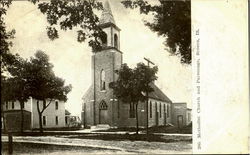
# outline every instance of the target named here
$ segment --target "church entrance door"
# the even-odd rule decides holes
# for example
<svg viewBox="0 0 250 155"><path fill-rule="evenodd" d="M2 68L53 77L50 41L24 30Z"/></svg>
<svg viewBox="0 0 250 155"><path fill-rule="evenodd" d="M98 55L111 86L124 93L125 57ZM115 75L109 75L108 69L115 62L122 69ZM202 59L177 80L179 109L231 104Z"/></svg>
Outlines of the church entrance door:
<svg viewBox="0 0 250 155"><path fill-rule="evenodd" d="M178 123L178 128L182 128L183 126L183 116L182 115L178 115L177 118L177 122L178 120L177 125Z"/></svg>
<svg viewBox="0 0 250 155"><path fill-rule="evenodd" d="M100 110L100 124L108 124L108 114L107 110Z"/></svg>
<svg viewBox="0 0 250 155"><path fill-rule="evenodd" d="M108 107L105 101L103 100L102 100L99 105L99 124L108 124Z"/></svg>

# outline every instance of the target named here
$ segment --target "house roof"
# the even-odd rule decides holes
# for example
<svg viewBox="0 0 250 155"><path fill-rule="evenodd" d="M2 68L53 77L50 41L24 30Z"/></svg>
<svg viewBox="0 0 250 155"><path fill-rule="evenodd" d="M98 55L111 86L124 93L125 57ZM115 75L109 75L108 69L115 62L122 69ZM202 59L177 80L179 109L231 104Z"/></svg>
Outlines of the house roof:
<svg viewBox="0 0 250 155"><path fill-rule="evenodd" d="M71 115L71 114L66 108L65 111L65 115Z"/></svg>
<svg viewBox="0 0 250 155"><path fill-rule="evenodd" d="M106 0L103 7L103 11L100 19L100 24L110 23L115 24L115 22L110 6L108 0Z"/></svg>
<svg viewBox="0 0 250 155"><path fill-rule="evenodd" d="M158 87L154 84L153 83L149 85L155 90L153 92L149 93L149 97L155 99L162 100L160 101L172 102Z"/></svg>

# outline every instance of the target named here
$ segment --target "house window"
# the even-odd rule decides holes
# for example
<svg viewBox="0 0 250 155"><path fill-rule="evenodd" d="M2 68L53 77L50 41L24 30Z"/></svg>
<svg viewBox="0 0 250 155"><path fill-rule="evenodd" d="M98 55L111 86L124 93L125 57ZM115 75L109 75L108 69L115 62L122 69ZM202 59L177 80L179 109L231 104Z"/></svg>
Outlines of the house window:
<svg viewBox="0 0 250 155"><path fill-rule="evenodd" d="M149 110L150 114L150 118L152 118L152 102L150 100L150 112Z"/></svg>
<svg viewBox="0 0 250 155"><path fill-rule="evenodd" d="M43 116L43 125L46 126L46 116Z"/></svg>
<svg viewBox="0 0 250 155"><path fill-rule="evenodd" d="M56 116L55 119L56 125L58 125L58 116Z"/></svg>
<svg viewBox="0 0 250 155"><path fill-rule="evenodd" d="M135 104L134 103L130 103L129 116L131 118L135 118Z"/></svg>
<svg viewBox="0 0 250 155"><path fill-rule="evenodd" d="M167 105L167 117L171 116L170 115L169 110L169 105Z"/></svg>
<svg viewBox="0 0 250 155"><path fill-rule="evenodd" d="M66 126L68 124L68 120L66 116L65 118L65 122Z"/></svg>
<svg viewBox="0 0 250 155"><path fill-rule="evenodd" d="M15 108L14 103L13 101L12 103L12 109L14 109Z"/></svg>
<svg viewBox="0 0 250 155"><path fill-rule="evenodd" d="M118 37L116 33L114 36L114 47L118 48Z"/></svg>
<svg viewBox="0 0 250 155"><path fill-rule="evenodd" d="M101 90L105 90L105 71L103 70L101 70L101 73L100 76L101 74L100 78L100 82Z"/></svg>
<svg viewBox="0 0 250 155"><path fill-rule="evenodd" d="M58 101L56 101L55 104L55 109L58 110Z"/></svg>
<svg viewBox="0 0 250 155"><path fill-rule="evenodd" d="M6 102L6 110L8 110L8 102Z"/></svg>
<svg viewBox="0 0 250 155"><path fill-rule="evenodd" d="M162 109L161 102L159 106L161 107L159 107L160 109L160 119L162 115Z"/></svg>

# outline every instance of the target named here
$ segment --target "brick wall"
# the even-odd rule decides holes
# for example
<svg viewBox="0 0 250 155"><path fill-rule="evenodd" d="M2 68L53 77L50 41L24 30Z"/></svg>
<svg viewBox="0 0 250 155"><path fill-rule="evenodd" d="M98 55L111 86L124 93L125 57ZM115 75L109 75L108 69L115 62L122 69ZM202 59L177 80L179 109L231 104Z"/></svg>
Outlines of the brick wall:
<svg viewBox="0 0 250 155"><path fill-rule="evenodd" d="M150 103L149 103L148 107L149 113L148 112L149 122L149 126L156 126L157 124L157 120L158 122L158 126L167 125L165 124L171 123L171 103L169 103L161 101L155 99L151 99L148 101L151 102L152 106L152 117L150 117ZM160 114L160 104L161 106L161 117ZM164 110L164 104L165 106L165 113ZM169 111L167 109L169 106ZM167 113L169 112L169 114ZM158 113L158 116L157 115ZM165 115L167 116L164 116ZM158 121L157 119L158 118Z"/></svg>
<svg viewBox="0 0 250 155"><path fill-rule="evenodd" d="M178 126L178 117L182 117L183 119L183 121L182 126L183 126L187 124L187 104L185 103L173 103L172 106L173 104L172 108L173 112L172 113L172 123L176 126Z"/></svg>
<svg viewBox="0 0 250 155"><path fill-rule="evenodd" d="M116 103L112 100L116 97L113 96L113 90L109 87L109 83L113 82L117 77L115 75L114 70L120 68L121 64L121 53L117 52L115 49L107 49L97 53L92 57L95 57L95 68L95 94L96 98L95 107L95 116L96 124L100 124L100 119L99 115L100 111L99 110L99 106L101 101L105 101L108 107L108 116L109 120L108 124L115 126L115 122L116 115L115 111L116 107ZM101 90L100 82L101 74L100 76L102 69L105 73L105 90Z"/></svg>

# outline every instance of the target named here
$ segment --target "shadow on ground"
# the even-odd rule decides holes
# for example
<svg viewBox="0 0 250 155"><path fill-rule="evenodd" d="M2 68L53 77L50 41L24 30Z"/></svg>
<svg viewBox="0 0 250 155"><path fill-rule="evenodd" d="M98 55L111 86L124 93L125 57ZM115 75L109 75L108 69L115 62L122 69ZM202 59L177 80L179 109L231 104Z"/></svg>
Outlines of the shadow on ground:
<svg viewBox="0 0 250 155"><path fill-rule="evenodd" d="M66 152L75 153L79 153L84 151L86 153L95 151L100 152L107 152L114 153L121 150L114 149L98 148L99 147L92 148L94 147L76 146L69 146L61 145L43 144L37 143L19 142L13 142L13 152L15 152L15 154L46 154L59 152L63 152L63 154L68 153ZM1 153L4 154L8 154L8 143L6 142L2 142L1 145Z"/></svg>

